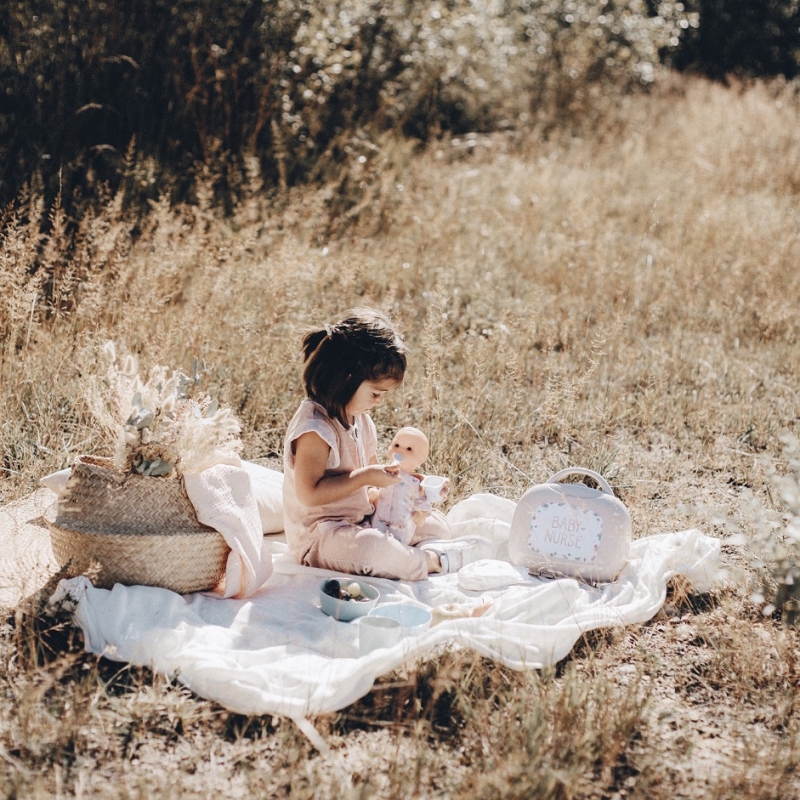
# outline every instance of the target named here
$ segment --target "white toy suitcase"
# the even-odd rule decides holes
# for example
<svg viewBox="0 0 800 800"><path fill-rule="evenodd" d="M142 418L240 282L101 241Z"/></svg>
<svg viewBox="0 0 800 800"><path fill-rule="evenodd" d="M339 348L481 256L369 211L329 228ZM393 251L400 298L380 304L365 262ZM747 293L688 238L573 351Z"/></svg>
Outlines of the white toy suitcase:
<svg viewBox="0 0 800 800"><path fill-rule="evenodd" d="M605 582L614 580L627 562L631 536L631 523L628 511L615 495L606 480L596 472L582 468L567 468L553 475L546 483L532 487L520 499L513 517L509 541L509 554L511 562L526 567L533 574L545 574L578 578L591 582ZM599 488L593 489L583 484L567 484L559 482L569 475L589 476Z"/></svg>

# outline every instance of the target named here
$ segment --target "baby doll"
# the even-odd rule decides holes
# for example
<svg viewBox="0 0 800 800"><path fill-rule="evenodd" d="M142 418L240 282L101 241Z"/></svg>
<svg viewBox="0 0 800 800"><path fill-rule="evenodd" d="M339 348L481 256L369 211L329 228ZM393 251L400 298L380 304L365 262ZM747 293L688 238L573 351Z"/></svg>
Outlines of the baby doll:
<svg viewBox="0 0 800 800"><path fill-rule="evenodd" d="M421 524L432 507L422 490L420 478L414 473L427 458L429 451L428 439L422 431L413 427L403 427L397 432L390 445L388 453L389 459L399 467L400 482L374 491L370 499L375 503L375 511L372 517L372 527L390 534L407 546L412 540L417 524Z"/></svg>

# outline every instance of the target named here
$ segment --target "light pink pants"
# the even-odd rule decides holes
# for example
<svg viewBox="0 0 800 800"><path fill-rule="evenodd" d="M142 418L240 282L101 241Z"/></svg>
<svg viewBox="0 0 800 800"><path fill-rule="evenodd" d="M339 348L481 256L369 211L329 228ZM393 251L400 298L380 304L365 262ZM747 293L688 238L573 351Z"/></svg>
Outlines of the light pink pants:
<svg viewBox="0 0 800 800"><path fill-rule="evenodd" d="M354 524L343 521L341 526L323 531L303 559L304 565L352 574L413 581L426 579L428 572L425 553L415 546L430 539L452 537L450 526L442 512L434 510L422 525L418 526L409 546L404 545L390 534L382 532L365 524Z"/></svg>

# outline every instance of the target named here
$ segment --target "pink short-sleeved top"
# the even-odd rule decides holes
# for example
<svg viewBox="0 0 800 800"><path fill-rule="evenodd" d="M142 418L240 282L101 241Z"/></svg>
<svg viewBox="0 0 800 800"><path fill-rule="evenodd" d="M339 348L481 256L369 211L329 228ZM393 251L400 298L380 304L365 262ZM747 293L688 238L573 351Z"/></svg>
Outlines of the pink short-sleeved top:
<svg viewBox="0 0 800 800"><path fill-rule="evenodd" d="M333 503L321 506L306 506L300 503L296 495L294 470L295 464L294 442L303 434L314 431L330 448L326 473L348 473L367 464L377 451L377 431L369 414L358 415L349 429L330 417L322 406L307 398L300 405L288 427L284 442L283 510L286 540L293 558L300 563L320 534L342 522L359 523L374 511L365 486Z"/></svg>

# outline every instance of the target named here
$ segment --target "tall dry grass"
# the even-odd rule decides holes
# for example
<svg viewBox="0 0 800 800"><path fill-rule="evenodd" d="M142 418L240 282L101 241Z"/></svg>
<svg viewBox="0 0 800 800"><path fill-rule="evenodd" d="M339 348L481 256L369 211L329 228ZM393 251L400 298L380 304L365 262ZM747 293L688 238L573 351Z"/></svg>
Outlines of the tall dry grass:
<svg viewBox="0 0 800 800"><path fill-rule="evenodd" d="M360 302L381 306L399 321L413 350L407 380L376 417L382 437L399 424L420 424L432 438L431 470L453 476L452 500L486 489L512 498L566 464L586 465L606 474L632 513L636 537L694 526L725 537L748 522L739 505L746 490L772 503L767 463L783 468L780 435L797 430L798 316L800 237L800 105L790 91L761 84L729 88L678 79L628 103L590 136L542 141L474 136L444 142L413 158L402 145L386 142L380 186L341 236L329 237L326 191L301 190L269 206L253 191L231 220L220 220L205 202L193 207L156 204L142 226L128 224L116 198L80 224L79 247L65 260L58 235L65 222L55 210L51 235L39 237L37 198L6 229L0 252L0 489L6 502L29 493L41 475L67 464L79 453L103 449L84 402L82 378L101 343L110 337L137 353L140 363L188 367L197 356L214 368L204 389L232 405L244 421L245 458L278 454L286 424L300 398L298 347L302 330ZM645 627L590 636L556 671L520 676L465 654L452 654L412 674L392 676L357 705L316 723L334 749L321 757L285 722L234 716L149 673L87 659L66 629L18 612L3 635L0 771L6 796L204 796L213 792L261 796L336 797L787 797L798 791L797 634L760 615L750 600L745 571L703 599L675 583L662 614ZM732 565L748 563L742 547L730 543L724 550ZM30 273L37 257L47 269Z"/></svg>

